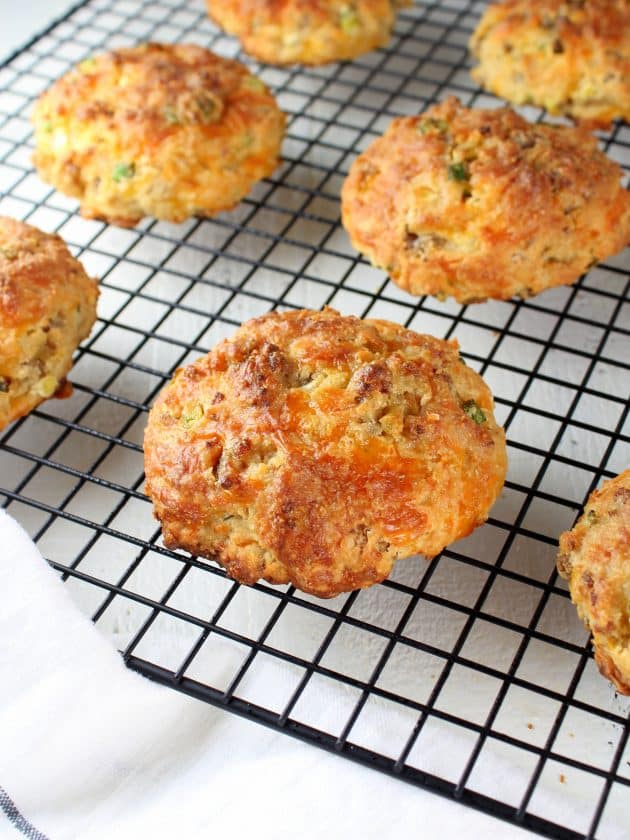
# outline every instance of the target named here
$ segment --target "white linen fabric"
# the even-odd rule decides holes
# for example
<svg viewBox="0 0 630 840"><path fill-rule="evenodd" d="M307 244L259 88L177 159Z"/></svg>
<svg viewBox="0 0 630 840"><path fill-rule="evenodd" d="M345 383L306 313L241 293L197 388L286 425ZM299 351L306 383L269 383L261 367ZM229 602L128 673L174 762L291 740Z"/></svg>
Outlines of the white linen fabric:
<svg viewBox="0 0 630 840"><path fill-rule="evenodd" d="M118 653L71 601L70 595L20 526L0 509L0 812L0 837L63 840L97 840L148 837L206 838L219 832L261 838L355 837L359 838L460 836L464 826L468 838L486 838L493 829L503 838L525 837L525 833L464 807L349 762L145 680L126 669Z"/></svg>

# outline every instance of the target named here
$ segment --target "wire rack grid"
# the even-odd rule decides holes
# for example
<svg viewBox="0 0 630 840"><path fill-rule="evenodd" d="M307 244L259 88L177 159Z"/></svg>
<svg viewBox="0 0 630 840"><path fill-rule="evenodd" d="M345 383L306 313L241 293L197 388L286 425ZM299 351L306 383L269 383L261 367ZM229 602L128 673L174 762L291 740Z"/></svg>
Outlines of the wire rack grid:
<svg viewBox="0 0 630 840"><path fill-rule="evenodd" d="M466 307L404 294L352 250L339 222L339 189L350 163L396 115L414 113L452 93L468 104L497 105L470 81L466 43L484 5L464 0L417 3L400 14L391 45L348 64L313 69L265 67L240 56L273 88L290 119L282 166L232 212L212 220L193 219L178 226L148 220L129 231L80 218L77 205L44 185L32 171L29 113L33 100L52 80L94 51L148 40L197 42L227 56L238 55L238 45L209 23L200 0L87 0L0 67L0 211L61 234L102 286L98 323L77 354L72 399L48 402L0 435L0 501L26 527L83 610L115 641L129 666L164 684L550 837L627 837L630 784L629 703L597 674L588 637L554 568L557 534L572 523L590 491L630 462L628 335L630 331L629 254L610 258L570 288L555 289L527 302L490 302ZM482 374L495 392L498 418L507 428L510 464L507 484L486 525L430 561L419 557L401 562L387 583L323 602L287 587L239 587L216 566L164 548L143 489L142 436L149 405L176 368L207 351L245 319L270 310L325 305L360 316L384 317L441 337L458 338L466 361ZM630 127L618 125L601 138L604 149L628 171L630 164ZM531 120L543 117L538 109L524 108Z"/></svg>

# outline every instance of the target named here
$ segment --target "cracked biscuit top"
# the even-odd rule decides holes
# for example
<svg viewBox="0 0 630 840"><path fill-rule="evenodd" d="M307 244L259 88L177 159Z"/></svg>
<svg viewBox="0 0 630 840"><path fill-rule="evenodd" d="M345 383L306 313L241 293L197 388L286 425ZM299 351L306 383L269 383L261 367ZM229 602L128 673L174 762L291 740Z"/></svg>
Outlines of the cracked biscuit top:
<svg viewBox="0 0 630 840"><path fill-rule="evenodd" d="M238 62L221 57L197 45L149 43L105 53L86 60L51 86L38 100L33 111L36 149L33 160L41 177L61 191L80 200L82 214L126 226L135 225L144 215L178 223L193 215L210 216L236 205L258 180L271 174L276 168L286 120L266 86Z"/></svg>
<svg viewBox="0 0 630 840"><path fill-rule="evenodd" d="M26 414L45 399L64 392L65 378L72 364L72 354L82 339L88 335L96 317L97 283L87 275L81 263L73 257L61 237L43 232L34 227L8 217L0 217L0 428Z"/></svg>
<svg viewBox="0 0 630 840"><path fill-rule="evenodd" d="M146 488L162 526L165 543L219 561L235 579L250 584L261 578L273 583L291 583L300 589L326 598L386 579L395 561L418 552L431 557L484 522L503 484L506 468L504 431L494 422L492 394L481 378L460 359L456 343L423 336L390 322L344 317L329 309L322 312L302 311L270 314L245 323L234 336L194 363L178 371L152 408L145 436Z"/></svg>
<svg viewBox="0 0 630 840"><path fill-rule="evenodd" d="M603 676L610 680L619 692L630 696L630 469L606 482L590 495L584 512L573 529L562 534L559 541L558 572L568 580L572 600L576 606L578 613L592 633L596 662Z"/></svg>
<svg viewBox="0 0 630 840"><path fill-rule="evenodd" d="M517 104L531 103L546 108L551 114L562 114L595 126L605 126L614 118L630 119L630 0L505 0L488 6L471 39L470 48L479 63L472 71L473 78L493 93Z"/></svg>
<svg viewBox="0 0 630 840"><path fill-rule="evenodd" d="M386 270L397 284L413 294L428 294L467 303L493 298L528 297L554 286L572 283L592 265L623 248L630 240L630 193L620 185L621 169L598 149L596 139L586 129L530 123L507 107L493 110L468 109L452 97L420 115L395 119L383 137L377 139L354 161L342 190L343 223L354 245L377 266Z"/></svg>

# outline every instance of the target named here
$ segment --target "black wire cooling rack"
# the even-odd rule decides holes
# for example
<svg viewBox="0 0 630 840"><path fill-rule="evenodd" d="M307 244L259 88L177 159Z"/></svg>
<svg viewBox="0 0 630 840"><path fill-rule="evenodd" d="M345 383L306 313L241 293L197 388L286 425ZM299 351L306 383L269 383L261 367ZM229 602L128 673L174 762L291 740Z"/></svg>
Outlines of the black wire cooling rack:
<svg viewBox="0 0 630 840"><path fill-rule="evenodd" d="M60 233L102 285L98 324L77 355L72 399L48 402L0 435L0 500L29 531L80 605L119 646L129 667L183 692L551 837L629 837L630 704L596 673L590 644L554 568L557 534L572 523L591 489L630 464L629 254L611 258L570 288L555 289L527 302L498 302L467 306L408 296L352 251L339 223L339 188L352 160L394 118L455 93L465 104L494 105L469 79L466 43L484 4L463 1L421 2L401 13L390 45L348 64L306 70L252 66L275 91L290 120L282 167L230 214L175 226L150 220L128 231L79 218L76 204L45 186L32 170L29 113L33 100L52 80L94 51L144 40L193 41L233 57L239 46L208 22L200 0L92 0L78 7L0 67L0 211ZM510 463L507 485L487 524L431 561L416 558L400 563L390 581L365 591L322 602L287 587L239 587L214 566L165 549L143 491L141 439L149 405L175 368L205 352L245 319L274 308L319 307L329 304L345 313L388 318L435 335L459 338L466 361L482 373L496 395L497 415L507 429ZM630 168L630 127L618 125L600 138L609 155ZM541 119L541 111L525 108L527 117Z"/></svg>

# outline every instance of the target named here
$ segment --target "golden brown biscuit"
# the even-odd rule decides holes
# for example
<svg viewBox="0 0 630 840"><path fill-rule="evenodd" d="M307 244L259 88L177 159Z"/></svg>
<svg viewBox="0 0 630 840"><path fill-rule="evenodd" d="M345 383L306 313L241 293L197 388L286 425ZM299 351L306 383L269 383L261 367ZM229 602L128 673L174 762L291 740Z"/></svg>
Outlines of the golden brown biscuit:
<svg viewBox="0 0 630 840"><path fill-rule="evenodd" d="M256 181L271 174L276 168L286 120L266 86L237 62L222 58L198 46L147 44L100 55L85 61L53 85L36 103L34 115L36 151L33 159L41 177L66 194L79 198L83 215L131 227L146 215L178 223L193 215L209 216L236 205Z"/></svg>
<svg viewBox="0 0 630 840"><path fill-rule="evenodd" d="M611 681L620 693L630 695L630 469L613 479L605 482L590 495L583 514L572 530L561 534L557 564L559 573L569 581L570 594L580 616L592 633L596 662L602 675Z"/></svg>
<svg viewBox="0 0 630 840"><path fill-rule="evenodd" d="M630 239L630 193L620 186L621 169L598 150L596 140L584 129L531 124L510 109L486 110L465 108L453 97L418 116L394 119L384 136L376 140L353 164L342 190L342 219L354 246L377 266L385 269L397 284L413 294L428 294L443 298L451 295L463 304L493 298L528 297L553 286L572 283L594 263L622 249Z"/></svg>
<svg viewBox="0 0 630 840"><path fill-rule="evenodd" d="M504 431L494 422L492 395L479 375L463 364L455 343L420 335L385 320L364 321L329 310L274 313L246 322L234 335L193 364L178 371L152 408L145 436L146 491L153 500L166 545L219 561L236 580L251 584L261 578L278 584L290 582L302 590L326 598L386 579L396 559L419 552L431 557L484 522L503 484L506 470Z"/></svg>
<svg viewBox="0 0 630 840"><path fill-rule="evenodd" d="M352 59L387 43L394 25L397 8L410 5L411 0L352 0L344 3L331 0L224 0L207 0L208 13L213 20L228 33L239 38L246 52L264 62L281 65L295 63L314 65Z"/></svg>
<svg viewBox="0 0 630 840"><path fill-rule="evenodd" d="M72 356L80 341L88 335L96 318L97 282L87 276L81 264L72 256L59 236L44 233L31 226L7 217L0 217L0 429L27 413L44 400L57 394L64 395L65 377L72 365Z"/></svg>
<svg viewBox="0 0 630 840"><path fill-rule="evenodd" d="M593 126L604 126L617 117L630 119L630 0L504 0L489 6L471 38L470 49L480 64L472 70L472 77L491 92L517 104L533 103L545 108L552 114L562 114L586 121Z"/></svg>

